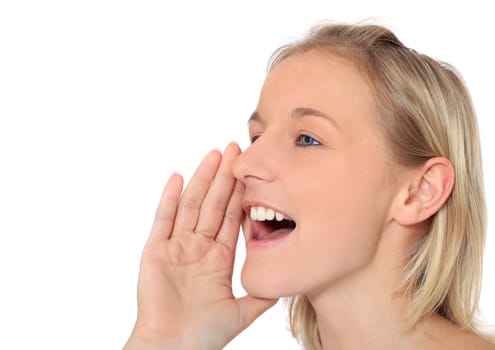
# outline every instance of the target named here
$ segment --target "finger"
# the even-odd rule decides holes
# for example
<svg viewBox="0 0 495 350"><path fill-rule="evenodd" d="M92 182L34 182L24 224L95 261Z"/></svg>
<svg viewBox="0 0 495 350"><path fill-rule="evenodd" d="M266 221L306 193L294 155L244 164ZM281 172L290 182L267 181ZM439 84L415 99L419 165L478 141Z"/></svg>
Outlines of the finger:
<svg viewBox="0 0 495 350"><path fill-rule="evenodd" d="M243 215L242 211L241 202L242 196L244 192L244 185L240 181L236 181L235 187L227 207L222 225L216 237L216 241L227 246L228 247L233 250L235 249L239 235L240 226Z"/></svg>
<svg viewBox="0 0 495 350"><path fill-rule="evenodd" d="M192 232L196 225L199 215L199 211L202 203L214 178L220 163L222 156L218 150L214 150L209 153L201 162L192 177L179 201L179 205L172 235L180 234L188 232Z"/></svg>
<svg viewBox="0 0 495 350"><path fill-rule="evenodd" d="M176 173L174 173L169 179L164 189L157 209L149 238L150 241L156 238L167 239L171 234L175 218L179 198L182 191L183 181L182 176Z"/></svg>
<svg viewBox="0 0 495 350"><path fill-rule="evenodd" d="M239 321L239 332L243 330L249 326L252 322L271 307L277 303L277 299L262 299L253 297L249 295L244 296L244 297L237 299L240 314Z"/></svg>
<svg viewBox="0 0 495 350"><path fill-rule="evenodd" d="M224 218L226 209L228 205L235 183L235 179L232 173L232 168L233 162L241 152L236 143L230 143L226 149L217 172L203 203L201 207L197 224L195 229L195 233L199 233L211 238L216 236Z"/></svg>

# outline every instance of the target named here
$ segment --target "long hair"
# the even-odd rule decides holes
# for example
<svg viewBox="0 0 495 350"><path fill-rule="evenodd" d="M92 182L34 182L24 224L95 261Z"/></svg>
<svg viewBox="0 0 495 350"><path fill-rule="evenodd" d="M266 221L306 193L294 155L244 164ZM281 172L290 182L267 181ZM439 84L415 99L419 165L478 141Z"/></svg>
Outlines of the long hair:
<svg viewBox="0 0 495 350"><path fill-rule="evenodd" d="M312 50L320 50L343 56L356 65L371 88L375 99L379 125L395 161L406 166L418 165L433 157L441 156L450 160L454 168L456 179L452 194L441 209L433 217L426 232L417 242L404 269L402 282L396 289L410 297L409 320L411 325L415 325L428 315L437 313L464 329L478 333L476 319L481 285L482 265L485 237L486 219L480 145L476 117L469 93L459 73L450 65L433 59L408 48L388 29L375 25L354 25L332 24L317 27L301 40L278 49L271 58L268 70L272 69L287 57ZM291 297L287 302L290 326L293 334L308 350L322 349L315 310L304 295Z"/></svg>

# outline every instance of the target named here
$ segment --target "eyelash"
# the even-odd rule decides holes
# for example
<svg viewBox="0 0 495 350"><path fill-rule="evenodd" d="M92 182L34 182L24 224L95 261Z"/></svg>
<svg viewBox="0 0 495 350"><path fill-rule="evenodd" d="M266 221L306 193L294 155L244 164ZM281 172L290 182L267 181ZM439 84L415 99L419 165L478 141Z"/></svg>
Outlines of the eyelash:
<svg viewBox="0 0 495 350"><path fill-rule="evenodd" d="M319 141L312 137L308 135L304 134L300 134L296 139L296 145L299 146L306 147L322 145L321 144ZM253 143L262 135L256 135L251 138L251 143ZM309 138L310 143L309 144L301 142L304 138L307 142Z"/></svg>
<svg viewBox="0 0 495 350"><path fill-rule="evenodd" d="M255 136L251 137L250 142L251 140L251 144L255 142L261 135L253 135Z"/></svg>

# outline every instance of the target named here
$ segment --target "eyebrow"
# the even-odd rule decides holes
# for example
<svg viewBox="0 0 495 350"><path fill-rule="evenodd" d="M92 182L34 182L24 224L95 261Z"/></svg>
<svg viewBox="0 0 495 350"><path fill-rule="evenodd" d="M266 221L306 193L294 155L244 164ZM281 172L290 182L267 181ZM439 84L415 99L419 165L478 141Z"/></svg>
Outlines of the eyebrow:
<svg viewBox="0 0 495 350"><path fill-rule="evenodd" d="M340 127L334 118L329 115L322 112L313 108L303 107L296 107L290 114L290 118L299 120L303 118L308 116L312 116L322 118L330 122L332 125L338 129L340 129ZM260 115L256 110L251 115L248 121L248 124L254 121L262 122Z"/></svg>

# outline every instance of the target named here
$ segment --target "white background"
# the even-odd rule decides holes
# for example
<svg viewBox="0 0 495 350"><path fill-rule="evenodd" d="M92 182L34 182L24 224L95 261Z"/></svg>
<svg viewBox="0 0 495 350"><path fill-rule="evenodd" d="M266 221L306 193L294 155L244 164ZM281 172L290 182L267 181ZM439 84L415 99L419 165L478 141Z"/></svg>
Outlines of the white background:
<svg viewBox="0 0 495 350"><path fill-rule="evenodd" d="M482 137L489 216L489 226L481 309L489 322L495 323L495 253L494 122L493 84L495 80L492 14L487 2L423 1L265 1L261 2L207 1L18 1L0 1L0 349L117 349L123 346L131 330L136 313L135 294L141 248L146 240L162 187L170 174L177 169L188 178L204 154L214 147L224 148L230 140L238 140L243 148L248 144L246 121L256 104L268 57L275 48L303 33L311 26L327 19L354 22L370 18L393 29L406 45L455 65L463 74L471 90L478 113ZM227 349L298 349L287 332L282 306L278 304L231 343ZM234 283L236 295L242 295L238 273L244 252L241 239Z"/></svg>

